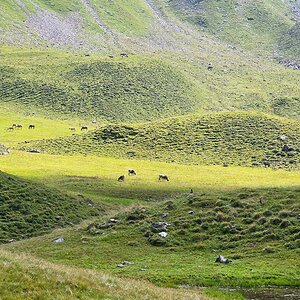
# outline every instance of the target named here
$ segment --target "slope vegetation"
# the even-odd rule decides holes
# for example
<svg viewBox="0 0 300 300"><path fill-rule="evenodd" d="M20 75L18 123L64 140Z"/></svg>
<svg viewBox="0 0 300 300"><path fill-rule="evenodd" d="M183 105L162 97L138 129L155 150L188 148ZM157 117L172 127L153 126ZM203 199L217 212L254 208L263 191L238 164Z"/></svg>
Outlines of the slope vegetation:
<svg viewBox="0 0 300 300"><path fill-rule="evenodd" d="M218 113L205 116L193 116L167 119L162 121L133 126L123 125L110 125L83 135L74 135L69 138L63 138L34 142L28 145L23 145L20 149L25 150L32 145L52 154L70 154L74 153L107 155L117 157L158 160L172 162L204 164L228 164L253 166L292 167L298 167L300 162L299 149L300 129L298 121L291 121L262 114L248 113Z"/></svg>
<svg viewBox="0 0 300 300"><path fill-rule="evenodd" d="M238 0L229 2L221 0L198 1L178 0L172 0L167 2L169 3L173 12L182 19L186 20L207 32L213 35L217 36L225 41L248 49L272 52L278 57L283 56L293 59L299 60L300 58L297 45L299 38L298 24L300 15L300 5L298 1L282 1L278 0L274 1L242 1Z"/></svg>
<svg viewBox="0 0 300 300"><path fill-rule="evenodd" d="M198 192L182 194L176 199L145 206L138 206L126 211L84 225L76 231L64 229L60 232L65 238L64 245L56 245L49 242L57 233L13 244L5 245L5 249L29 253L46 258L50 261L107 271L115 274L148 279L156 283L168 286L185 284L199 286L261 286L270 285L299 286L299 280L299 211L299 189L278 189L264 190L256 189L250 190L246 189L227 192ZM225 265L215 263L216 257L220 254L232 259L232 263ZM124 260L134 263L123 266L117 266Z"/></svg>
<svg viewBox="0 0 300 300"><path fill-rule="evenodd" d="M113 276L103 273L87 270L52 264L44 260L40 260L36 259L31 256L12 254L4 251L0 251L0 265L2 271L0 275L0 283L1 287L0 294L1 299L12 299L16 300L33 299L126 299L160 299L164 300L171 299L189 299L206 300L211 299L195 291L182 291L156 287L145 281L138 281L126 279L119 279Z"/></svg>
<svg viewBox="0 0 300 300"><path fill-rule="evenodd" d="M78 223L84 219L93 216L99 215L102 210L99 205L94 205L90 200L86 200L78 197L76 198L67 196L52 190L42 185L38 185L11 175L1 172L0 177L0 243L7 242L10 240L21 239L43 234L57 227L62 227Z"/></svg>
<svg viewBox="0 0 300 300"><path fill-rule="evenodd" d="M102 120L119 121L134 121L151 120L166 116L185 114L193 111L198 107L197 100L201 94L194 83L181 71L167 62L164 62L160 59L135 56L124 60L118 56L113 59L105 57L90 58L78 57L60 52L48 51L18 51L9 53L9 51L4 53L5 61L0 69L1 73L0 94L1 101L10 107L18 107L20 111L32 114L37 113L50 116L78 117L91 120L95 118ZM51 64L48 57L52 57Z"/></svg>

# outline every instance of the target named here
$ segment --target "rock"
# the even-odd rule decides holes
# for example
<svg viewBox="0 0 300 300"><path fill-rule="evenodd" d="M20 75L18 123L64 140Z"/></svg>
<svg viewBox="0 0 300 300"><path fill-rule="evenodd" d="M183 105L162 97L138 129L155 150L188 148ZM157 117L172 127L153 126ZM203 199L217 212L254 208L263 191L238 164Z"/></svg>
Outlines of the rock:
<svg viewBox="0 0 300 300"><path fill-rule="evenodd" d="M207 67L208 70L212 70L213 68L213 66L210 62Z"/></svg>
<svg viewBox="0 0 300 300"><path fill-rule="evenodd" d="M228 264L232 262L232 261L228 259L221 255L219 255L216 260L215 262L217 263L221 263Z"/></svg>
<svg viewBox="0 0 300 300"><path fill-rule="evenodd" d="M160 237L165 238L169 235L168 234L167 232L160 232L159 235Z"/></svg>
<svg viewBox="0 0 300 300"><path fill-rule="evenodd" d="M163 213L162 218L167 218L169 215L169 213Z"/></svg>
<svg viewBox="0 0 300 300"><path fill-rule="evenodd" d="M133 262L127 261L123 261L122 264L125 265L132 265L135 263Z"/></svg>
<svg viewBox="0 0 300 300"><path fill-rule="evenodd" d="M295 150L291 147L285 144L282 148L282 151L287 152Z"/></svg>
<svg viewBox="0 0 300 300"><path fill-rule="evenodd" d="M11 243L16 242L16 239L12 239L8 240L8 243Z"/></svg>
<svg viewBox="0 0 300 300"><path fill-rule="evenodd" d="M110 220L109 218L109 223L117 223L118 221L118 220L111 218Z"/></svg>
<svg viewBox="0 0 300 300"><path fill-rule="evenodd" d="M281 135L277 138L281 141L285 141L286 140L286 136L285 135Z"/></svg>
<svg viewBox="0 0 300 300"><path fill-rule="evenodd" d="M133 265L135 263L133 262L127 261L123 261L122 263L117 265L117 267L122 268L129 265Z"/></svg>
<svg viewBox="0 0 300 300"><path fill-rule="evenodd" d="M166 227L170 224L163 222L156 222L158 223L153 223L152 226L154 228L164 228L162 229L168 228Z"/></svg>
<svg viewBox="0 0 300 300"><path fill-rule="evenodd" d="M65 241L63 237L62 237L60 238L58 238L51 241L54 243L63 243Z"/></svg>
<svg viewBox="0 0 300 300"><path fill-rule="evenodd" d="M187 213L191 215L194 214L194 211L192 210Z"/></svg>

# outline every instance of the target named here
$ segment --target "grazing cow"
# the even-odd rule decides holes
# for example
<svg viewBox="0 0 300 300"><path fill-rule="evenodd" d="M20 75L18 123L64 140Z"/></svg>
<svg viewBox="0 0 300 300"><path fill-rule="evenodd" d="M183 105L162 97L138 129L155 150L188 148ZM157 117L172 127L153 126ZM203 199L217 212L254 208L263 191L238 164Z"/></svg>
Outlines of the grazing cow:
<svg viewBox="0 0 300 300"><path fill-rule="evenodd" d="M31 124L28 126L28 129L35 129L35 125Z"/></svg>
<svg viewBox="0 0 300 300"><path fill-rule="evenodd" d="M10 131L14 130L14 127L8 127L7 130Z"/></svg>
<svg viewBox="0 0 300 300"><path fill-rule="evenodd" d="M128 55L127 53L121 53L120 56L122 57L126 57L127 59Z"/></svg>
<svg viewBox="0 0 300 300"><path fill-rule="evenodd" d="M13 124L13 128L14 127L17 129L21 129L24 127L20 124Z"/></svg>
<svg viewBox="0 0 300 300"><path fill-rule="evenodd" d="M125 175L121 175L118 179L119 182L121 182L125 181Z"/></svg>
<svg viewBox="0 0 300 300"><path fill-rule="evenodd" d="M163 174L159 174L159 181L164 180L169 181L169 179L167 175Z"/></svg>
<svg viewBox="0 0 300 300"><path fill-rule="evenodd" d="M86 130L88 130L88 127L86 126L82 126L81 129L81 131Z"/></svg>
<svg viewBox="0 0 300 300"><path fill-rule="evenodd" d="M69 130L74 131L76 131L76 128L74 127L70 127Z"/></svg>
<svg viewBox="0 0 300 300"><path fill-rule="evenodd" d="M129 176L133 175L137 175L137 174L134 169L130 169L129 168L128 173Z"/></svg>

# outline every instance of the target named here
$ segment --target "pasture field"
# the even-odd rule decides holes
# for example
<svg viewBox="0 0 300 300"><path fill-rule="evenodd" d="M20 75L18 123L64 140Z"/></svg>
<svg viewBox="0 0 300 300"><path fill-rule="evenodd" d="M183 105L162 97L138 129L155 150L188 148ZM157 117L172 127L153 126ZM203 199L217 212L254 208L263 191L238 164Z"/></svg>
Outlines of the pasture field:
<svg viewBox="0 0 300 300"><path fill-rule="evenodd" d="M77 154L87 154L102 155L120 158L144 159L187 164L254 166L293 169L297 168L300 161L298 142L300 138L300 125L298 121L261 113L247 112L222 113L201 114L170 118L144 124L107 125L87 134L48 140L38 141L28 144L22 144L18 148L25 151L29 147L36 147L47 153L68 155Z"/></svg>
<svg viewBox="0 0 300 300"><path fill-rule="evenodd" d="M94 289L94 282L71 282L65 272L75 267L81 279L88 272L104 272L116 280L115 276L149 281L165 287L175 287L179 285L211 287L200 292L199 297L222 299L243 299L242 294L220 291L217 287L255 287L264 285L297 287L300 278L298 261L299 249L299 234L297 215L299 211L299 171L280 169L214 165L189 165L137 159L128 159L103 156L78 154L77 150L71 155L57 155L46 153L30 153L15 149L26 140L29 146L37 146L35 140L45 139L45 145L52 145L48 138L81 139L95 133L98 129L82 135L70 136L69 126L81 125L81 120L54 120L10 112L2 108L3 113L0 119L5 145L12 147L11 153L0 157L0 170L12 175L3 174L3 181L13 195L4 194L7 200L19 197L19 209L15 210L16 204L7 206L11 211L9 218L19 218L15 212L31 211L24 220L36 220L32 222L27 222L22 235L14 229L23 227L21 223L6 228L4 241L13 238L21 241L1 245L1 259L13 265L11 276L19 276L20 282L30 286L34 283L22 276L24 268L30 268L34 277L40 280L45 271L42 265L46 259L51 267L50 282L40 281L39 287L49 286L51 296L52 284L58 276L63 277L62 288L71 285L72 292L83 297L97 297L98 291ZM151 224L166 220L161 217L167 211L169 215L167 220L172 226L166 230L169 235L166 240L158 237ZM35 130L24 129L11 132L4 130L12 122L38 125ZM291 121L279 118L269 117L253 114L266 121L288 127ZM39 262L39 266L24 264L21 255L33 255ZM219 253L234 261L228 265L219 265L214 262ZM158 182L159 173L166 173L170 178L170 182ZM118 269L117 264L126 261L134 261L133 265ZM180 299L189 295L187 291L172 291ZM59 245L51 242L58 237L64 237L65 242ZM109 217L117 219L118 223L113 226L107 226ZM129 168L135 169L138 176L126 176ZM44 297L43 288L36 288L35 293ZM125 182L118 182L117 177L126 175ZM18 289L15 285L14 297L21 297ZM39 190L44 187L48 200L42 200L45 195ZM292 141L294 132L284 132ZM14 189L8 177L15 178ZM274 140L283 130L275 131ZM70 147L78 147L81 143L76 142ZM46 211L51 201L51 213ZM63 219L55 218L63 212ZM148 212L146 216L140 211L144 209ZM88 295L87 286L93 287ZM250 114L241 114L247 119ZM38 199L30 203L29 198ZM60 147L68 147L63 142ZM42 226L45 219L48 225ZM40 235L29 239L23 238Z"/></svg>

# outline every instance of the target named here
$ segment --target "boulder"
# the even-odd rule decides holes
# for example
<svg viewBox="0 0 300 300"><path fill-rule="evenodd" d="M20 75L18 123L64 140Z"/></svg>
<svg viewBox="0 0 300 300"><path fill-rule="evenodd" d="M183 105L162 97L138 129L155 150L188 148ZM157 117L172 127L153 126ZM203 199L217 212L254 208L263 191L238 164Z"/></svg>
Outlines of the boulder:
<svg viewBox="0 0 300 300"><path fill-rule="evenodd" d="M63 243L65 241L63 237L58 238L51 241L54 243Z"/></svg>
<svg viewBox="0 0 300 300"><path fill-rule="evenodd" d="M232 262L232 261L227 258L223 257L225 256L219 255L216 260L215 262L218 263L228 264Z"/></svg>
<svg viewBox="0 0 300 300"><path fill-rule="evenodd" d="M160 237L165 238L169 235L168 234L167 232L160 232L159 235Z"/></svg>

